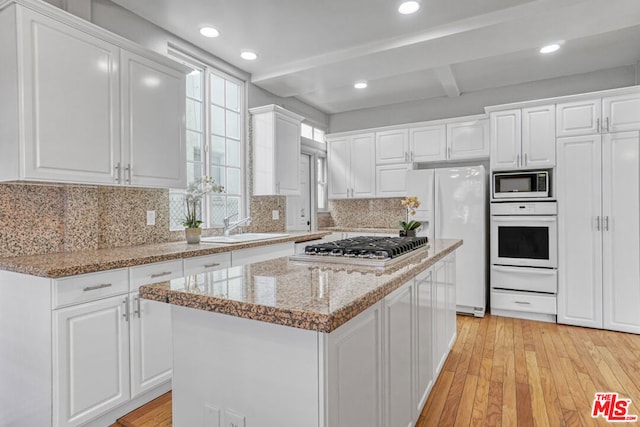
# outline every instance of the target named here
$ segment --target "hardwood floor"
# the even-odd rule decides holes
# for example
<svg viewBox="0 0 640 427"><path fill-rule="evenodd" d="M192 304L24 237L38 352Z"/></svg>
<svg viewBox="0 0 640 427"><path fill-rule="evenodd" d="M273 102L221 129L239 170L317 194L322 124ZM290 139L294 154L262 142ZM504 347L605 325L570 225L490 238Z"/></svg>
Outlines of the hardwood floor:
<svg viewBox="0 0 640 427"><path fill-rule="evenodd" d="M595 392L618 392L621 398L631 398L630 414L640 415L640 335L629 334L514 319L488 315L483 318L457 316L458 339L448 358L417 423L417 427L450 426L551 426L583 426L612 425L601 418L590 418ZM171 394L169 393L122 418L113 427L148 427L171 426Z"/></svg>

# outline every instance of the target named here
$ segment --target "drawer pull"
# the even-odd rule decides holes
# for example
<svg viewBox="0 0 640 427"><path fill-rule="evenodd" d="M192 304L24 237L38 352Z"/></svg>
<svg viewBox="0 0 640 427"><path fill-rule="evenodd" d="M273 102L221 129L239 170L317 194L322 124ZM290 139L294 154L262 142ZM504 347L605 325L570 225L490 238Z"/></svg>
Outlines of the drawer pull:
<svg viewBox="0 0 640 427"><path fill-rule="evenodd" d="M528 305L532 304L530 302L522 301L514 301L517 304Z"/></svg>
<svg viewBox="0 0 640 427"><path fill-rule="evenodd" d="M107 283L105 284L101 284L92 286L88 286L83 289L85 292L88 291L96 290L105 288L113 286L112 285L111 283Z"/></svg>
<svg viewBox="0 0 640 427"><path fill-rule="evenodd" d="M163 277L164 276L171 275L172 273L171 271L167 271L165 272L152 274L150 277L153 278Z"/></svg>
<svg viewBox="0 0 640 427"><path fill-rule="evenodd" d="M212 263L210 264L206 264L205 263L204 268L212 268L220 265L220 263Z"/></svg>

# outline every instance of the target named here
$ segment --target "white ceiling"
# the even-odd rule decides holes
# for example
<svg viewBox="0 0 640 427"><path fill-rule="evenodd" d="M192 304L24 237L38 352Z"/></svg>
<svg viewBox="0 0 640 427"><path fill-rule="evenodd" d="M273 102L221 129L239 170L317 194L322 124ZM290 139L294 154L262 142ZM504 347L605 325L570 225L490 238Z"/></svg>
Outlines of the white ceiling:
<svg viewBox="0 0 640 427"><path fill-rule="evenodd" d="M640 0L422 0L422 8L415 15L399 15L395 0L112 0L120 5L242 69L251 73L253 83L279 96L297 98L329 114L407 101L447 96L457 96L462 93L634 64L640 60ZM549 55L538 54L538 48L553 41L563 41L562 50ZM216 27L222 33L217 39L206 39L199 34L199 28L206 25ZM239 58L239 52L245 49L257 52L259 59L250 63ZM355 80L367 80L370 86L364 90L353 89Z"/></svg>

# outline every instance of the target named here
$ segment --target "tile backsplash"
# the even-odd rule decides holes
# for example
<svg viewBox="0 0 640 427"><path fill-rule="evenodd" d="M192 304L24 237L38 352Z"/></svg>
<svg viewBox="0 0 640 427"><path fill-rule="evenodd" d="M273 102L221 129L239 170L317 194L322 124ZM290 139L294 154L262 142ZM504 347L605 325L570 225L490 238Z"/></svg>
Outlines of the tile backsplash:
<svg viewBox="0 0 640 427"><path fill-rule="evenodd" d="M329 200L329 209L336 227L371 228L398 228L398 222L406 218L406 211L402 206L400 202L403 198L387 198L383 199L356 199L334 200Z"/></svg>

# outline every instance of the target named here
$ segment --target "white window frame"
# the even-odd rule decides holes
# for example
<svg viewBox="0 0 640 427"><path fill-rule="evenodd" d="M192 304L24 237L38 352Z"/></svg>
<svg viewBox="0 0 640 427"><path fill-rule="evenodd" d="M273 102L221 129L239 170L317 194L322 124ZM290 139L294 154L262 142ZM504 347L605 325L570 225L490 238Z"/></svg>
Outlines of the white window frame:
<svg viewBox="0 0 640 427"><path fill-rule="evenodd" d="M168 56L190 68L200 70L203 74L203 109L202 113L203 127L203 158L201 176L210 176L212 167L210 151L211 137L211 89L210 76L213 74L239 85L239 129L240 157L239 161L240 167L240 203L239 216L245 217L249 209L249 198L247 192L247 157L247 121L248 113L246 108L247 102L247 82L242 79L221 70L217 67L200 60L173 47L169 47ZM222 194L206 195L200 208L203 221L203 228L222 228L223 224L212 223L211 216L210 201L212 197L218 197ZM185 189L171 189L170 194L182 194ZM181 230L185 227L171 227L172 231ZM222 195L226 201L226 192ZM225 181L225 190L227 183Z"/></svg>

